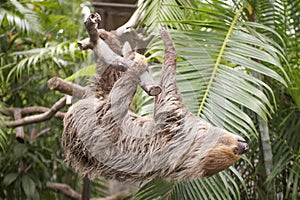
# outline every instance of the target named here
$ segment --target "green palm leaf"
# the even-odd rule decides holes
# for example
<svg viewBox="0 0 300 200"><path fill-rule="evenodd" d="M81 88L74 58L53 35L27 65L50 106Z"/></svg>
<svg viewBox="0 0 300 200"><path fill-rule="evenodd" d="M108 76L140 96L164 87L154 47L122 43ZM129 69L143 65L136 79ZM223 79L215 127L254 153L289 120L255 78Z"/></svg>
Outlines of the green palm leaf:
<svg viewBox="0 0 300 200"><path fill-rule="evenodd" d="M1 120L0 123L0 150L1 148L4 152L6 148L5 149L7 141L7 136L5 135L7 135L5 131L4 130L4 124L2 124Z"/></svg>
<svg viewBox="0 0 300 200"><path fill-rule="evenodd" d="M176 21L174 22L180 21L187 18L181 7L182 6L190 6L195 5L194 1L188 0L156 0L154 1L144 1L137 11L139 13L143 13L140 24L146 25L150 33L151 32L157 32L160 30L161 26L165 24L165 21ZM187 24L176 23L172 25L175 28L185 29L189 27Z"/></svg>
<svg viewBox="0 0 300 200"><path fill-rule="evenodd" d="M299 161L299 135L297 132L300 123L299 119L300 85L300 72L299 68L300 48L299 44L300 36L299 28L300 0L288 1L274 0L276 1L258 1L252 2L255 9L255 16L254 20L260 23L268 26L274 30L281 36L282 40L275 36L274 31L264 32L268 37L280 43L287 55L286 61L282 63L290 79L287 88L282 88L271 82L270 82L277 90L275 95L278 107L275 113L269 123L271 143L273 155L273 165L270 169L270 174L262 185L273 184L275 189L283 194L283 199L299 199L300 195L299 190ZM259 188L264 191L264 187L258 186L256 192L263 193ZM257 166L265 164L261 158ZM262 141L259 145L263 146L269 141ZM261 176L259 170L255 172L255 176ZM254 26L261 31L262 30L258 25ZM278 73L281 70L275 69Z"/></svg>
<svg viewBox="0 0 300 200"><path fill-rule="evenodd" d="M285 199L298 199L300 194L299 192L300 166L299 148L300 144L300 137L298 133L299 127L300 129L299 111L296 110L288 113L283 122L281 116L286 115L286 111L281 107L286 105L278 105L280 106L278 114L274 117L271 123L274 127L272 147L273 151L275 152L273 160L274 160L274 164L272 169L270 175L266 181L267 182L275 181L277 189L285 192ZM278 179L277 176L282 177L286 177L283 179Z"/></svg>
<svg viewBox="0 0 300 200"><path fill-rule="evenodd" d="M69 81L73 81L78 78L80 77L87 76L91 76L95 74L96 72L96 65L94 64L90 65L89 65L82 68L70 76L65 79L65 80Z"/></svg>
<svg viewBox="0 0 300 200"><path fill-rule="evenodd" d="M15 0L10 0L5 4L3 4L4 8L0 8L0 26L4 26L6 22L12 27L15 26L23 33L30 33L28 34L37 33L41 33L42 31L39 23L39 19L37 14L28 8L24 5ZM12 10L11 7L15 7ZM8 9L7 9L4 7L8 7ZM11 11L14 10L13 12Z"/></svg>
<svg viewBox="0 0 300 200"><path fill-rule="evenodd" d="M190 200L207 199L240 199L240 195L239 191L240 183L246 190L246 186L243 182L242 178L238 172L234 168L230 168L233 175L229 175L228 173L222 172L217 175L207 179L200 179L191 181L173 182L169 182L165 180L156 179L151 181L146 184L134 195L134 199L140 200L165 199L186 199ZM237 184L237 180L241 182ZM234 175L235 179L231 177Z"/></svg>
<svg viewBox="0 0 300 200"><path fill-rule="evenodd" d="M77 47L76 42L72 42L68 41L69 42L64 42L57 45L50 44L46 44L44 48L39 48L23 51L15 52L9 55L15 58L20 58L14 62L16 63L10 63L1 67L0 70L5 70L9 69L9 72L5 81L9 81L13 76L21 76L26 70L28 75L32 71L37 70L36 67L39 67L39 71L45 71L49 69L49 67L58 68L64 68L71 65L74 66L77 60L82 60L86 55L86 51L80 51Z"/></svg>
<svg viewBox="0 0 300 200"><path fill-rule="evenodd" d="M252 75L252 71L268 76L286 85L284 78L274 70L268 66L269 64L279 69L285 76L285 73L281 65L280 60L283 55L281 50L262 40L265 36L256 32L259 37L255 37L249 33L253 30L245 23L241 23L233 28L228 26L228 33L192 31L194 32L176 31L172 31L172 36L176 45L177 54L183 59L178 64L178 84L185 101L191 111L210 121L215 125L223 127L234 132L238 132L246 134L256 130L252 121L242 109L244 107L253 111L266 120L273 108L267 96L273 94L270 87L257 78ZM163 54L157 49L150 49L156 51L155 56ZM198 103L194 101L195 97L200 101ZM259 48L253 48L254 43ZM157 47L157 42L152 45ZM277 54L271 49L276 49Z"/></svg>
<svg viewBox="0 0 300 200"><path fill-rule="evenodd" d="M193 31L179 30L180 28L171 31L178 57L177 82L185 104L190 111L218 126L235 133L239 133L248 137L257 135L256 128L249 114L249 110L266 120L274 110L273 105L275 98L272 88L253 74L263 75L285 85L288 78L281 61L286 59L282 44L278 44L266 35L272 35L282 41L279 35L272 30L260 24L245 22L243 16L245 10L241 7L234 9L222 2L214 1L214 4L200 3L195 8L184 8L193 12L193 19L175 21L192 27ZM169 195L167 199L240 199L240 190L247 191L245 183L239 173L235 170L236 174L233 176L230 171L225 171L208 179L201 179L190 182L174 183L175 187L166 184L165 189ZM150 48L151 57L161 60L163 55L162 46L157 39ZM143 191L143 198L155 195L155 186L162 183L153 182L150 188L141 188L138 197ZM149 107L141 106L139 113L149 113ZM160 70L154 66L153 71ZM171 26L175 23L172 19Z"/></svg>
<svg viewBox="0 0 300 200"><path fill-rule="evenodd" d="M139 200L143 200L162 199L169 199L171 194L176 186L176 183L174 182L169 182L162 179L154 179L146 184L134 195L134 199Z"/></svg>

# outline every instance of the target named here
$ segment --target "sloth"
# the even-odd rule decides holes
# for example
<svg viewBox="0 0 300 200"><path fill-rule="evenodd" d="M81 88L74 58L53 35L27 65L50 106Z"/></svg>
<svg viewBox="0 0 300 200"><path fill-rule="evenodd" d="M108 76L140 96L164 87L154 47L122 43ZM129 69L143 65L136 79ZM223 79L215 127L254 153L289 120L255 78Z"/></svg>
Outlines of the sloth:
<svg viewBox="0 0 300 200"><path fill-rule="evenodd" d="M165 56L159 80L162 92L154 97L154 112L153 117L142 117L130 111L130 106L140 80L140 75L147 70L147 64L142 60L135 61L114 84L106 98L88 97L79 101L70 107L64 118L64 131L62 137L66 161L72 165L75 170L92 179L102 176L106 178L132 182L149 180L156 178L179 181L187 179L193 179L211 176L227 168L238 161L242 155L249 149L245 140L239 136L217 127L194 115L183 105L176 84L176 54L174 45L167 30L161 30L161 37L165 46Z"/></svg>

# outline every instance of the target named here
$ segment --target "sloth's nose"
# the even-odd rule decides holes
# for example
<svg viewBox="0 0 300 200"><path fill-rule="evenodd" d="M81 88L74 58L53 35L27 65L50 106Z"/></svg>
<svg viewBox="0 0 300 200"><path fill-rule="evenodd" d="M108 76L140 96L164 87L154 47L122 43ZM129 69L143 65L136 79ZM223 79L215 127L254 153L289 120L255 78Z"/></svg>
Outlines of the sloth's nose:
<svg viewBox="0 0 300 200"><path fill-rule="evenodd" d="M245 153L249 150L249 147L244 138L243 138L239 136L235 136L235 140L236 139L238 143L238 147L234 150L235 154L241 155Z"/></svg>

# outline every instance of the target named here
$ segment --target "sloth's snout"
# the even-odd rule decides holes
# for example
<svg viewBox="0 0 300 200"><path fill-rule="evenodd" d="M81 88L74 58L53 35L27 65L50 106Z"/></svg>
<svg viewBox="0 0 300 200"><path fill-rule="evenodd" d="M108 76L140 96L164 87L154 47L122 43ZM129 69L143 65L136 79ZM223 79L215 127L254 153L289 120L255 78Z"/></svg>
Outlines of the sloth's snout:
<svg viewBox="0 0 300 200"><path fill-rule="evenodd" d="M241 138L243 137L237 136L235 137L236 141L237 139L238 145L234 150L234 153L238 155L241 155L245 153L249 150L249 147L245 140L246 139Z"/></svg>

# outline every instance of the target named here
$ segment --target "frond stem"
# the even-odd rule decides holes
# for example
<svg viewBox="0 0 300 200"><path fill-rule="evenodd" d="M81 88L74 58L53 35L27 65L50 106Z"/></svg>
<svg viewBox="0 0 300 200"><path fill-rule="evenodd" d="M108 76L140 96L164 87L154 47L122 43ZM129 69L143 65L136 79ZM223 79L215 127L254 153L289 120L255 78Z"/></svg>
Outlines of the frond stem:
<svg viewBox="0 0 300 200"><path fill-rule="evenodd" d="M232 32L237 21L243 9L243 7L240 7L235 16L231 24L224 40L221 48L217 58L216 62L214 66L213 71L211 76L206 90L199 107L197 115L199 117L203 108L207 98L212 84L214 79L219 65L221 61L221 59L223 55L227 44L230 36L231 36Z"/></svg>

